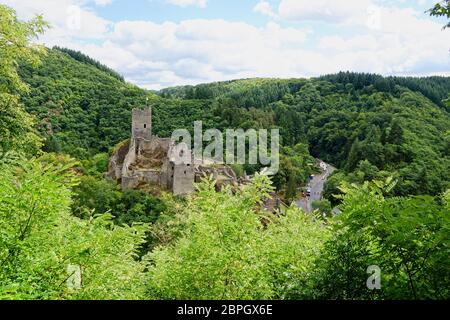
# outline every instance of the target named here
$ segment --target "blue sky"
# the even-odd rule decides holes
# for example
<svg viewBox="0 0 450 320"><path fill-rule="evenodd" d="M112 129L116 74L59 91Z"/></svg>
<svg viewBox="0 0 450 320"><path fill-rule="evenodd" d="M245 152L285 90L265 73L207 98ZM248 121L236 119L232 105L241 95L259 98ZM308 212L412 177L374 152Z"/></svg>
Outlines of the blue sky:
<svg viewBox="0 0 450 320"><path fill-rule="evenodd" d="M115 0L106 5L95 5L95 0L91 7L98 15L115 22L123 20L149 20L160 23L166 21L171 21L178 22L191 19L223 19L231 21L244 21L256 25L262 26L267 22L267 18L252 9L261 1L257 0L208 0L204 7L197 5L187 5L183 6L174 4L164 0ZM423 12L431 7L433 1L416 1L377 1L378 4L391 5L401 8L413 8L419 11ZM280 21L284 25L301 25L306 23L287 21ZM266 1L274 8L279 4L279 0Z"/></svg>
<svg viewBox="0 0 450 320"><path fill-rule="evenodd" d="M450 75L450 30L441 30L446 20L429 17L424 11L430 8L436 0L249 0L16 0L1 0L16 10L20 18L27 19L36 14L43 14L53 27L38 40L48 46L58 45L80 50L122 73L128 81L149 89L158 89L171 86L253 77L309 77L346 70L377 73L385 75Z"/></svg>
<svg viewBox="0 0 450 320"><path fill-rule="evenodd" d="M171 21L178 22L191 19L223 19L231 21L244 21L256 25L263 25L266 21L265 17L252 10L258 1L227 0L225 1L209 0L203 8L197 5L189 5L185 6L175 5L164 0L139 0L135 1L117 0L106 6L94 6L95 12L105 18L117 22L123 20L149 20L160 23L166 21Z"/></svg>

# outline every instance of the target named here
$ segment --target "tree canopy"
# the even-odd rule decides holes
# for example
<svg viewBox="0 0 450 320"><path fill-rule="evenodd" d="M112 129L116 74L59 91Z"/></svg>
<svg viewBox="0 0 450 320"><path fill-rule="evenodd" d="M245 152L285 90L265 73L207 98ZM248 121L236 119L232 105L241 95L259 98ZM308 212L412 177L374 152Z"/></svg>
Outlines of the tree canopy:
<svg viewBox="0 0 450 320"><path fill-rule="evenodd" d="M80 52L62 48L46 49L33 44L33 39L47 27L41 16L26 22L18 20L13 10L0 4L0 299L444 299L450 299L449 177L450 151L450 77L407 78L345 72L312 79L248 79L172 88L151 92L125 82L119 74ZM281 129L280 171L272 178L259 174L261 165L234 165L237 174L252 173L255 177L247 185L216 190L215 180L206 179L196 184L196 192L186 197L177 197L159 190L121 190L117 183L104 177L111 151L130 137L131 110L148 102L153 106L154 119L153 130L160 137L169 137L174 129L186 128L191 131L194 120L202 120L204 128ZM295 206L299 190L318 169L317 157L338 168L325 184L325 199L313 203L314 212L307 214ZM274 193L291 203L269 212L264 205ZM371 270L379 272L374 279L381 282L381 288L373 290L368 284ZM432 13L445 15L446 2Z"/></svg>

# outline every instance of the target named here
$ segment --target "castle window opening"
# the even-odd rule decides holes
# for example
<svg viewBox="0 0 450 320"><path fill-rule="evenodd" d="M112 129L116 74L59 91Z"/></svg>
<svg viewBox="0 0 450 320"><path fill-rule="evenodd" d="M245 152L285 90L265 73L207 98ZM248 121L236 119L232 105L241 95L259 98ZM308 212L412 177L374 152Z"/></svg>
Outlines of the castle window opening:
<svg viewBox="0 0 450 320"><path fill-rule="evenodd" d="M144 124L144 129L147 128L147 124Z"/></svg>

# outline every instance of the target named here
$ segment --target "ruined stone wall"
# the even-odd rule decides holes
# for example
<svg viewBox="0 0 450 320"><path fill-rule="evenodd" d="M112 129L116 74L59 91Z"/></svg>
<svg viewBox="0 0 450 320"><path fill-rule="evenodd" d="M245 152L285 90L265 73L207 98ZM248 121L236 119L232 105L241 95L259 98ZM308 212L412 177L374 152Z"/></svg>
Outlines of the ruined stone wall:
<svg viewBox="0 0 450 320"><path fill-rule="evenodd" d="M166 139L160 138L154 136L149 140L144 139L140 139L140 150L139 154L146 156L144 155L150 156L154 158L162 159L166 158L170 148L171 141L170 139Z"/></svg>
<svg viewBox="0 0 450 320"><path fill-rule="evenodd" d="M132 170L151 169L157 169L161 170L164 162L167 157L167 154L170 147L170 139L163 139L153 136L151 140L146 140L141 138L135 139L138 146L137 150L137 155L135 161L132 166Z"/></svg>
<svg viewBox="0 0 450 320"><path fill-rule="evenodd" d="M174 195L185 195L194 192L194 181L195 175L193 166L190 164L182 164L180 165L175 165L173 175L173 186L172 191Z"/></svg>
<svg viewBox="0 0 450 320"><path fill-rule="evenodd" d="M122 190L131 189L136 189L139 184L139 179L135 177L131 176L122 176L121 182L121 186Z"/></svg>
<svg viewBox="0 0 450 320"><path fill-rule="evenodd" d="M123 189L134 189L142 185L149 185L160 186L161 180L161 172L156 170L141 170L139 171L134 171L131 176L126 176L122 177L122 185L121 185Z"/></svg>
<svg viewBox="0 0 450 320"><path fill-rule="evenodd" d="M122 170L122 178L127 177L129 176L131 172L130 168L132 164L136 161L136 143L135 139L132 139L130 143L129 151L128 152L123 163Z"/></svg>
<svg viewBox="0 0 450 320"><path fill-rule="evenodd" d="M194 183L195 177L193 156L189 148L184 144L175 145L174 141L169 138L159 138L152 135L152 120L151 107L143 110L135 109L132 112L132 137L126 151L123 147L120 153L114 154L110 162L110 176L118 180L121 179L121 185L123 189L133 189L148 185L154 185L170 191L176 195L185 195L194 192Z"/></svg>
<svg viewBox="0 0 450 320"><path fill-rule="evenodd" d="M164 188L168 190L172 190L173 185L174 169L174 164L170 162L168 158L166 158L163 164L163 166L161 172L161 184Z"/></svg>
<svg viewBox="0 0 450 320"><path fill-rule="evenodd" d="M194 162L193 154L192 153L189 146L185 143L183 142L178 144L172 143L172 144L168 153L168 155L169 161L173 162L176 164L182 164L180 163L189 164L193 164Z"/></svg>

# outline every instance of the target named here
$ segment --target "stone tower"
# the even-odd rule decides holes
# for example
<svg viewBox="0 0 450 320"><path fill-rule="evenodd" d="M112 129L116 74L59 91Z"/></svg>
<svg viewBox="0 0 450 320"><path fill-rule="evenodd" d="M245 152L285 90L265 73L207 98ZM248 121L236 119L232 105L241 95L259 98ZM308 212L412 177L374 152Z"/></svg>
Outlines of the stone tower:
<svg viewBox="0 0 450 320"><path fill-rule="evenodd" d="M145 109L132 109L132 139L139 139L141 138L149 141L152 137L152 110L150 106Z"/></svg>

